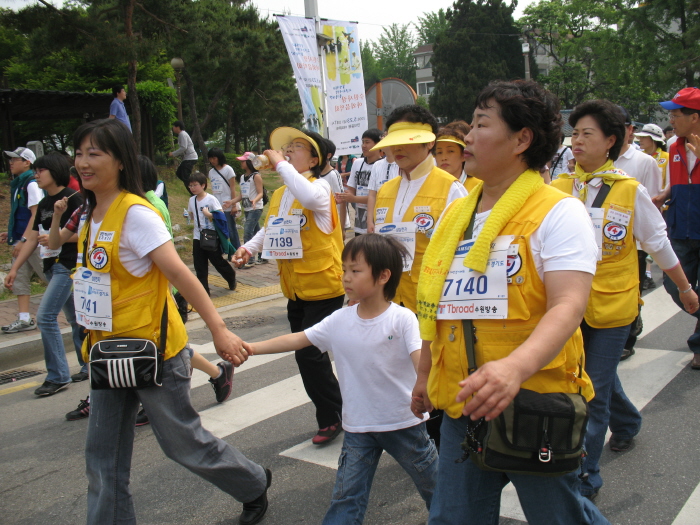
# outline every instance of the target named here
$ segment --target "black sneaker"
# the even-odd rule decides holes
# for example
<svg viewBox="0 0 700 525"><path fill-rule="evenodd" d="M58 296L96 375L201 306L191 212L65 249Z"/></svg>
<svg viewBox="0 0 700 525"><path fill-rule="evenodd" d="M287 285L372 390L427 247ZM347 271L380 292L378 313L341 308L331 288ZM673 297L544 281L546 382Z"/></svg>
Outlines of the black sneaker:
<svg viewBox="0 0 700 525"><path fill-rule="evenodd" d="M233 365L227 361L223 361L216 364L221 369L221 373L217 379L211 378L209 380L215 392L216 401L220 403L225 401L230 396L232 389L232 380L234 372Z"/></svg>
<svg viewBox="0 0 700 525"><path fill-rule="evenodd" d="M88 372L84 372L82 371L80 372L72 375L71 377L71 381L75 383L84 381L90 378Z"/></svg>
<svg viewBox="0 0 700 525"><path fill-rule="evenodd" d="M141 408L137 415L135 426L143 426L149 424L149 419L146 413L144 408Z"/></svg>
<svg viewBox="0 0 700 525"><path fill-rule="evenodd" d="M268 508L268 503L267 492L271 484L272 474L270 469L265 469L266 479L266 487L262 495L252 501L247 503L243 503L243 510L239 518L239 525L254 525L260 522L263 518Z"/></svg>
<svg viewBox="0 0 700 525"><path fill-rule="evenodd" d="M65 418L69 421L74 421L89 417L90 407L89 398L81 401L76 409L66 414Z"/></svg>
<svg viewBox="0 0 700 525"><path fill-rule="evenodd" d="M49 396L54 394L66 388L70 383L59 384L45 381L42 386L38 387L35 391L35 395L40 396Z"/></svg>

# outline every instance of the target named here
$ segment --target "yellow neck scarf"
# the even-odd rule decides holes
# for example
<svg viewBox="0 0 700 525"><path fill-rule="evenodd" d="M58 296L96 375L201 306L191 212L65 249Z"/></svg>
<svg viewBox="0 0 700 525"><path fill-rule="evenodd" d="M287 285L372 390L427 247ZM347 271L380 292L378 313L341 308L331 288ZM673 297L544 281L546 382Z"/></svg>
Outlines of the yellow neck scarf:
<svg viewBox="0 0 700 525"><path fill-rule="evenodd" d="M583 168L577 162L574 174L560 174L558 178L567 179L576 179L581 183L581 187L579 191L579 198L585 205L587 198L588 187L587 183L594 178L598 177L602 178L604 183L610 186L617 180L627 179L631 178L621 170L614 167L613 161L608 159L606 163L596 170L589 173L584 172Z"/></svg>
<svg viewBox="0 0 700 525"><path fill-rule="evenodd" d="M445 279L448 273L458 244L461 240L475 210L483 188L483 182L479 182L467 197L454 201L447 212L441 219L438 227L431 239L423 258L417 293L418 320L422 339L433 341L436 333L437 307L443 290ZM538 171L528 170L520 175L495 204L474 244L464 260L464 266L482 273L486 270L491 244L511 218L519 211L527 200L545 184Z"/></svg>

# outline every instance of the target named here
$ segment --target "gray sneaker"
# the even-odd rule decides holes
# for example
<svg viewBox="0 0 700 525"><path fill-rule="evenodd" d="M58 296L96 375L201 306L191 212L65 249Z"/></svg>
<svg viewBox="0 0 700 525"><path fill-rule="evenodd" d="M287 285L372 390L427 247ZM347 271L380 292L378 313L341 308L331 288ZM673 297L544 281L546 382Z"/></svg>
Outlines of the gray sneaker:
<svg viewBox="0 0 700 525"><path fill-rule="evenodd" d="M21 332L26 331L35 330L37 327L34 319L31 319L29 322L18 319L9 325L3 326L0 328L2 332L8 334Z"/></svg>

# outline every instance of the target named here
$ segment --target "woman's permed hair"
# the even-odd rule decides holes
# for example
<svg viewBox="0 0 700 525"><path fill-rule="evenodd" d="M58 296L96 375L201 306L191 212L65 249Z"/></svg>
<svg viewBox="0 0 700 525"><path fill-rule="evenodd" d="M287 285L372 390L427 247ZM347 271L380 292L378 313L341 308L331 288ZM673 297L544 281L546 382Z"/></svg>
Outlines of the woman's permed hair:
<svg viewBox="0 0 700 525"><path fill-rule="evenodd" d="M345 246L340 259L344 262L348 260L356 261L360 254L370 267L375 283L379 278L382 271L386 269L390 270L390 278L384 286L384 296L389 302L394 298L402 275L404 260L409 255L405 247L392 237L372 233L352 238Z"/></svg>
<svg viewBox="0 0 700 525"><path fill-rule="evenodd" d="M396 122L403 121L414 123L426 124L430 125L434 134L437 134L438 130L438 123L435 117L429 110L417 105L405 105L394 109L387 119L385 124L387 129Z"/></svg>
<svg viewBox="0 0 700 525"><path fill-rule="evenodd" d="M53 152L40 157L34 162L33 166L35 170L40 169L45 169L49 171L57 186L67 186L70 181L70 173L71 163L65 155L57 152Z"/></svg>
<svg viewBox="0 0 700 525"><path fill-rule="evenodd" d="M460 140L464 141L466 137L471 130L471 126L466 122L462 120L457 120L450 123L440 128L437 134L437 138L448 136L454 136Z"/></svg>
<svg viewBox="0 0 700 525"><path fill-rule="evenodd" d="M618 159L621 150L625 142L625 132L626 130L625 117L619 106L607 100L591 100L582 103L575 107L569 117L569 124L574 128L580 119L586 116L592 117L597 123L605 137L614 136L616 140L608 153L610 159L614 161Z"/></svg>
<svg viewBox="0 0 700 525"><path fill-rule="evenodd" d="M116 119L102 119L85 123L74 132L73 139L74 148L79 148L87 139L95 147L109 154L123 165L119 173L118 185L120 189L134 194L143 197L144 195L136 149L132 134L124 124ZM81 180L79 180L81 191L85 197L85 201L90 217L96 203L95 196L93 192L84 188Z"/></svg>
<svg viewBox="0 0 700 525"><path fill-rule="evenodd" d="M517 132L525 128L530 129L533 136L531 144L526 151L522 153L523 160L530 169L539 170L553 157L560 145L559 140L562 124L560 116L560 105L556 96L533 81L516 80L514 81L499 81L491 82L477 97L475 107L482 109L490 108L493 101L498 104L500 116L512 132Z"/></svg>

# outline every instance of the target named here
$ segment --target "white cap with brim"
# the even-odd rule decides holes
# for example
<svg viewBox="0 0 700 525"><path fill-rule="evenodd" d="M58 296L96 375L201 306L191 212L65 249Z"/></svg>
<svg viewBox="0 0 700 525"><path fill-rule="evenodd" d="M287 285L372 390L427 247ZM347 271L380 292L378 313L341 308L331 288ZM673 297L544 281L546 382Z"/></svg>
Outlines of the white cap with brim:
<svg viewBox="0 0 700 525"><path fill-rule="evenodd" d="M633 133L636 137L647 136L651 137L654 141L659 142L665 144L665 139L663 131L660 127L654 124L645 124L640 132Z"/></svg>
<svg viewBox="0 0 700 525"><path fill-rule="evenodd" d="M279 127L272 131L270 135L270 144L273 150L281 150L283 146L290 143L295 139L303 139L309 142L318 154L319 159L323 156L320 147L316 141L302 131L291 127Z"/></svg>
<svg viewBox="0 0 700 525"><path fill-rule="evenodd" d="M437 138L432 131L432 127L428 124L415 123L409 122L397 122L389 127L386 137L376 144L371 150L374 151L385 147L409 144L417 144L434 142Z"/></svg>
<svg viewBox="0 0 700 525"><path fill-rule="evenodd" d="M9 157L17 158L21 158L28 161L32 164L36 161L36 157L33 151L28 148L20 147L13 151L4 151L5 155Z"/></svg>

